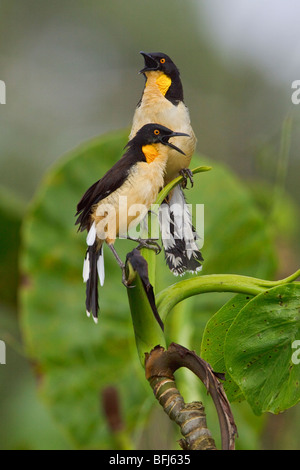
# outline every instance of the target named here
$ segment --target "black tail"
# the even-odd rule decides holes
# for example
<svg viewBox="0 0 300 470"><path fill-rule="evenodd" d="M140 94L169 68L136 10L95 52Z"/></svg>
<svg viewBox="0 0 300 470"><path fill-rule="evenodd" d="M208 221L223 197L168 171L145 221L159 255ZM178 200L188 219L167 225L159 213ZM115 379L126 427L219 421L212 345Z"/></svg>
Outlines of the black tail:
<svg viewBox="0 0 300 470"><path fill-rule="evenodd" d="M95 243L88 247L84 264L84 270L86 273L86 278L84 279L86 282L86 310L88 317L92 312L93 319L97 324L99 307L98 300L98 273L97 266L98 260L102 252L103 247L99 250L97 247L97 240Z"/></svg>

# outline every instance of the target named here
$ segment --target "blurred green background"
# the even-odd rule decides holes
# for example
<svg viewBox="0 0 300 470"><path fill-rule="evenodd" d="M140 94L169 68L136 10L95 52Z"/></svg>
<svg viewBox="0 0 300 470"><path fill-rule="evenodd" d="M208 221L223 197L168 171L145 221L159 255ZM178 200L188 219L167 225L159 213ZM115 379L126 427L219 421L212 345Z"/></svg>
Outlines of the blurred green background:
<svg viewBox="0 0 300 470"><path fill-rule="evenodd" d="M83 142L105 133L130 127L135 106L141 95L143 83L137 72L143 66L139 51L163 51L171 56L180 69L187 103L198 140L198 152L228 166L248 189L267 221L271 212L276 241L277 265L276 278L284 277L299 268L300 260L299 238L300 174L300 106L291 104L292 82L300 78L300 34L298 22L300 6L296 1L224 0L199 1L161 0L92 0L86 1L2 0L0 6L0 79L5 81L7 90L6 105L0 105L0 238L1 262L0 339L7 343L7 365L0 365L0 449L48 449L72 447L72 443L37 393L38 369L27 356L20 329L20 312L18 306L18 285L29 281L18 276L18 259L21 221L45 174L60 157ZM300 448L299 406L278 416L268 416L248 441L262 448ZM140 448L163 445L154 441L151 425L154 417L139 440ZM283 148L282 129L287 116L291 123L290 148ZM91 182L95 179L96 167L90 174ZM109 166L111 162L108 156L104 166ZM84 172L88 179L89 169L85 167ZM113 287L108 285L113 298Z"/></svg>

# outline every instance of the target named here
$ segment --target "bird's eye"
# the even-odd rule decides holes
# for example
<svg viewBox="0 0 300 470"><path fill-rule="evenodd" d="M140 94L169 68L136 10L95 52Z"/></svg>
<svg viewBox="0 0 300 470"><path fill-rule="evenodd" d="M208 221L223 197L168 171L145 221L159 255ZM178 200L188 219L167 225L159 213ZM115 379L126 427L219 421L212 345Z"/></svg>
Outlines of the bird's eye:
<svg viewBox="0 0 300 470"><path fill-rule="evenodd" d="M160 133L161 132L157 129L155 129L154 132L155 135L159 135Z"/></svg>
<svg viewBox="0 0 300 470"><path fill-rule="evenodd" d="M160 61L161 64L164 64L165 62L165 58L161 58Z"/></svg>

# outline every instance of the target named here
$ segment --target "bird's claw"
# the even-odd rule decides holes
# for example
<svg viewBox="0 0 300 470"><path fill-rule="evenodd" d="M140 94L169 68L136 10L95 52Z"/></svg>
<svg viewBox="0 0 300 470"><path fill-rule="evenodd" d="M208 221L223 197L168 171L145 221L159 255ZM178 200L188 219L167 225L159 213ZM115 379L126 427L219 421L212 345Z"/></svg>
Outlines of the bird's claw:
<svg viewBox="0 0 300 470"><path fill-rule="evenodd" d="M191 170L187 168L180 170L180 174L183 178L182 187L185 189L187 186L187 181L189 180L191 184L191 188L194 185L193 174Z"/></svg>
<svg viewBox="0 0 300 470"><path fill-rule="evenodd" d="M147 248L153 250L157 253L155 254L159 254L162 250L161 246L154 240L152 239L144 239L140 238L136 239L129 237L128 238L129 240L134 241L138 243L137 249Z"/></svg>
<svg viewBox="0 0 300 470"><path fill-rule="evenodd" d="M139 241L139 244L137 248L137 249L141 250L139 249L145 248L150 249L156 252L156 254L158 254L160 253L162 249L160 245L154 240L150 239L141 239L137 241Z"/></svg>

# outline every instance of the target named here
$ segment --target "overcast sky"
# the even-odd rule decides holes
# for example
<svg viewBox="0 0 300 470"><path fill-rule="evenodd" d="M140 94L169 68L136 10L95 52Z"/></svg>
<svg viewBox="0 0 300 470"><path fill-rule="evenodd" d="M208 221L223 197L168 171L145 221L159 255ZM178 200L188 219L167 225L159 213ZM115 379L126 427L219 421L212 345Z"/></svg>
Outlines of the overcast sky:
<svg viewBox="0 0 300 470"><path fill-rule="evenodd" d="M207 29L211 34L211 40L223 48L224 52L230 56L238 55L252 60L275 80L289 82L300 78L300 0L210 0L201 2L201 8L205 8L207 16Z"/></svg>

